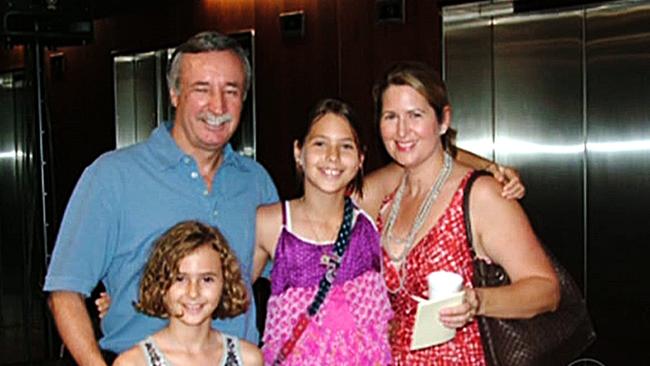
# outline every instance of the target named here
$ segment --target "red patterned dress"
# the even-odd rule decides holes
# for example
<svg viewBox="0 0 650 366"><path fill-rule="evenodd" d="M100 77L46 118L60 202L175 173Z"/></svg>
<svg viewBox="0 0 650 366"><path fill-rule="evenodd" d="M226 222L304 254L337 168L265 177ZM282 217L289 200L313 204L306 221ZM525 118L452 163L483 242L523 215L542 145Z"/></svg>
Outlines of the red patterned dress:
<svg viewBox="0 0 650 366"><path fill-rule="evenodd" d="M444 270L459 273L464 277L464 286L471 286L473 276L471 255L468 246L463 216L463 191L470 174L469 172L462 180L449 205L438 221L418 243L413 246L406 259L406 276L403 289L396 293L389 295L394 314L391 326L392 331L390 339L394 366L406 365L410 366L429 365L443 366L476 365L486 365L477 321L458 329L456 335L451 341L435 346L410 352L410 348L417 303L410 295L415 295L426 298L427 283L426 277L431 271ZM399 288L400 279L397 274L397 269L391 262L385 251L383 255L384 275L388 288L393 292ZM383 211L393 199L395 192L387 197L382 205ZM384 224L379 217L378 226L381 232Z"/></svg>

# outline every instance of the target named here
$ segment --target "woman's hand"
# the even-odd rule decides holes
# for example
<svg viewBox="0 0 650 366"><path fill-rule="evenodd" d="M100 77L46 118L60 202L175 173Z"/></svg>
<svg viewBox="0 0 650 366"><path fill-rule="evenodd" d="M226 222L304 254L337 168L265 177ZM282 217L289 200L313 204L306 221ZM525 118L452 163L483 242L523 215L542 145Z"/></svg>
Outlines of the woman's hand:
<svg viewBox="0 0 650 366"><path fill-rule="evenodd" d="M460 328L474 321L474 317L480 313L480 298L477 291L472 288L465 288L463 299L463 303L457 306L449 307L441 309L439 313L441 323L446 327L452 329Z"/></svg>
<svg viewBox="0 0 650 366"><path fill-rule="evenodd" d="M111 304L111 299L107 292L101 292L99 297L95 300L95 305L96 305L100 320L101 319L107 314Z"/></svg>

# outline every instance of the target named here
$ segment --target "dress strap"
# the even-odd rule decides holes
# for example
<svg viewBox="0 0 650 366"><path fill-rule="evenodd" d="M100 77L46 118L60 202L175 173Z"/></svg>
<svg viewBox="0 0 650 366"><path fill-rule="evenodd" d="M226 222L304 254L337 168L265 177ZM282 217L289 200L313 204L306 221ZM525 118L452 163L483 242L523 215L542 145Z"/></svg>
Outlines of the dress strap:
<svg viewBox="0 0 650 366"><path fill-rule="evenodd" d="M223 349L224 355L221 362L220 366L243 366L244 364L241 355L240 340L236 337L221 333L222 337Z"/></svg>
<svg viewBox="0 0 650 366"><path fill-rule="evenodd" d="M148 337L139 344L145 356L146 361L148 366L170 366L166 360L163 354L159 349L151 337Z"/></svg>
<svg viewBox="0 0 650 366"><path fill-rule="evenodd" d="M289 201L283 201L282 204L282 226L285 227L286 227L287 221L287 216L289 209L288 204L289 206Z"/></svg>

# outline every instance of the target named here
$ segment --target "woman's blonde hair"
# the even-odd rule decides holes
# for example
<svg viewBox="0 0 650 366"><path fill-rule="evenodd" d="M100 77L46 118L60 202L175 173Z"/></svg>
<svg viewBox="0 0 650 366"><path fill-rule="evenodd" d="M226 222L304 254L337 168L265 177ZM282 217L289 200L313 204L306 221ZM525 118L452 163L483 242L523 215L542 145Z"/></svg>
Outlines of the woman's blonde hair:
<svg viewBox="0 0 650 366"><path fill-rule="evenodd" d="M246 287L242 278L239 263L222 234L215 228L196 221L185 221L175 225L164 233L154 244L139 287L139 301L134 305L138 311L148 315L167 319L170 315L165 303L164 297L178 275L180 261L187 256L203 246L207 246L219 253L223 276L223 289L219 304L212 314L212 318L227 318L236 316L246 311L249 303Z"/></svg>

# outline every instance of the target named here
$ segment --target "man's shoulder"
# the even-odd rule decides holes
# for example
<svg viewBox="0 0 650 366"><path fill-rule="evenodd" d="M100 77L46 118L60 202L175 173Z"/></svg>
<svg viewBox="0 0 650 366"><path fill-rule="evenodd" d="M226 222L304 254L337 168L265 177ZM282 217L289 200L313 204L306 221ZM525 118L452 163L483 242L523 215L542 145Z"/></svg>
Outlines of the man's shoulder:
<svg viewBox="0 0 650 366"><path fill-rule="evenodd" d="M149 150L145 143L138 143L133 145L128 146L105 152L98 157L90 166L96 169L127 167L135 163L139 160L147 159L150 155Z"/></svg>

